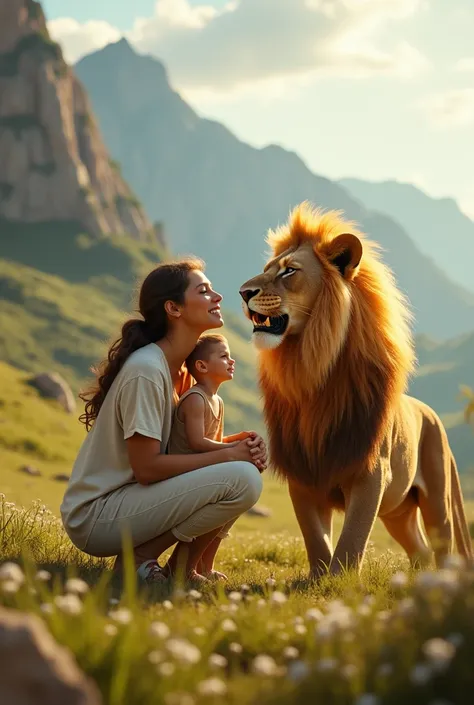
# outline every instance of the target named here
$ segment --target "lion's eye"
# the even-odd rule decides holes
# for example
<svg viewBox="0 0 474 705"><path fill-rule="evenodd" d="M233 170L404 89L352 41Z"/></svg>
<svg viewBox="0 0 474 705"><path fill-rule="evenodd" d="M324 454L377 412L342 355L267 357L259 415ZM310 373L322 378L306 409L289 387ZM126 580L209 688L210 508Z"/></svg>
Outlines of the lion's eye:
<svg viewBox="0 0 474 705"><path fill-rule="evenodd" d="M296 272L297 271L295 268L291 267L286 267L283 273L282 272L282 277L286 277L290 276Z"/></svg>

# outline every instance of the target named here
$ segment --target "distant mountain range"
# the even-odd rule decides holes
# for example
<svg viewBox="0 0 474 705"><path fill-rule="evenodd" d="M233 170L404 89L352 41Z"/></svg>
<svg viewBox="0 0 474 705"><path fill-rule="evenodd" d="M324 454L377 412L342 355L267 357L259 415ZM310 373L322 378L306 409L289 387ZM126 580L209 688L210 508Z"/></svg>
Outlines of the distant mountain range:
<svg viewBox="0 0 474 705"><path fill-rule="evenodd" d="M109 149L122 168L123 175L141 199L152 219L163 222L168 239L175 253L194 252L207 260L209 274L216 287L225 295L226 305L237 310L241 307L237 293L240 283L261 269L266 248L264 237L267 230L286 220L290 208L306 198L321 207L342 210L385 248L385 258L394 270L400 285L408 294L416 316L416 330L439 339L445 339L474 329L474 295L450 280L442 269L424 254L398 221L381 212L371 212L341 185L312 173L298 156L277 146L255 149L240 141L221 124L201 118L170 86L164 66L152 57L138 55L124 39L82 59L75 68L88 93Z"/></svg>
<svg viewBox="0 0 474 705"><path fill-rule="evenodd" d="M387 214L401 225L413 240L421 252L431 259L449 275L451 279L474 293L474 275L472 265L474 261L474 222L461 211L456 202L450 198L432 198L414 185L391 180L380 182L370 182L359 179L347 178L339 181L349 192L369 209Z"/></svg>

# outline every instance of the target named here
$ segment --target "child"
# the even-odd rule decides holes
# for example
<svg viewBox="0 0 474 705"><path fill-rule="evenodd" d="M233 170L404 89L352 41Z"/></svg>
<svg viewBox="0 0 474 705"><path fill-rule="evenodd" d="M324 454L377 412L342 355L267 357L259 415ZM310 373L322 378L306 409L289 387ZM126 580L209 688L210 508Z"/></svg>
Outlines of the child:
<svg viewBox="0 0 474 705"><path fill-rule="evenodd" d="M197 383L182 395L175 410L168 448L168 452L174 454L182 454L211 451L237 444L241 440L256 436L254 432L244 432L223 437L224 408L223 401L217 393L221 384L233 379L235 362L231 357L228 342L224 336L217 334L208 334L200 337L195 348L186 361L186 367ZM217 537L213 540L204 553L197 569L199 573L208 577L226 579L225 575L213 569L213 562L222 538L228 535L228 530L233 522L222 527ZM257 464L260 470L265 469Z"/></svg>

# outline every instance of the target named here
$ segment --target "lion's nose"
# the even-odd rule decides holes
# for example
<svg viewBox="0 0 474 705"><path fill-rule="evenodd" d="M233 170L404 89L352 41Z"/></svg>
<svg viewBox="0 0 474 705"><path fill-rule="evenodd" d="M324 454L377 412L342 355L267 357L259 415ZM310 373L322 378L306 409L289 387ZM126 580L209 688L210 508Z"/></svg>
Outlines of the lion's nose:
<svg viewBox="0 0 474 705"><path fill-rule="evenodd" d="M244 287L242 287L239 291L240 294L247 305L251 298L252 298L260 292L260 289L252 289Z"/></svg>

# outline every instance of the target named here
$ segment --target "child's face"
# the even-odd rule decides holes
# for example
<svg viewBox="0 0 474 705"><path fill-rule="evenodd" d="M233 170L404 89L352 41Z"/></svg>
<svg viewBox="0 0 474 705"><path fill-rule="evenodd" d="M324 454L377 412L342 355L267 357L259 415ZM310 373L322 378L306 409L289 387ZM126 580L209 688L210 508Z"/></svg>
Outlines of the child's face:
<svg viewBox="0 0 474 705"><path fill-rule="evenodd" d="M232 359L228 345L223 342L213 344L207 360L203 363L206 368L206 376L214 380L215 382L220 383L233 379L235 367L235 360Z"/></svg>

